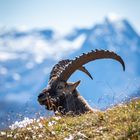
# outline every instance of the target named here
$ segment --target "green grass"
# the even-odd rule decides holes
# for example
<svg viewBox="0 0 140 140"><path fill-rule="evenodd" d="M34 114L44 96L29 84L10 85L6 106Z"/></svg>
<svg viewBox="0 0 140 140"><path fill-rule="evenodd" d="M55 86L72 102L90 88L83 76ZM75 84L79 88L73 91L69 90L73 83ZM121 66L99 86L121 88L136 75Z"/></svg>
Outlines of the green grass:
<svg viewBox="0 0 140 140"><path fill-rule="evenodd" d="M33 139L40 140L64 140L62 139L69 140L67 139L72 140L72 139L77 140L99 139L100 140L124 140L129 139L136 140L140 140L140 99L139 99L129 102L131 103L123 104L119 105L111 108L103 112L89 113L78 116L71 116L59 117L61 116L52 117L45 119L35 120L30 124L25 127L21 128L17 128L13 130L9 130L1 131L0 134L0 140L5 140L3 139L10 140L14 139L23 140Z"/></svg>

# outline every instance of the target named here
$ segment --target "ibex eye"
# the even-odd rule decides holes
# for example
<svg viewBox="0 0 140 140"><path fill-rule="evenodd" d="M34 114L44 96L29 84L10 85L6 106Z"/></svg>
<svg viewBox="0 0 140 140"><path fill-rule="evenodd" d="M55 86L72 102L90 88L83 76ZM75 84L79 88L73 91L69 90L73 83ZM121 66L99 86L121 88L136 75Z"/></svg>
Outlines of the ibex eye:
<svg viewBox="0 0 140 140"><path fill-rule="evenodd" d="M63 87L62 86L58 86L58 89L62 89Z"/></svg>

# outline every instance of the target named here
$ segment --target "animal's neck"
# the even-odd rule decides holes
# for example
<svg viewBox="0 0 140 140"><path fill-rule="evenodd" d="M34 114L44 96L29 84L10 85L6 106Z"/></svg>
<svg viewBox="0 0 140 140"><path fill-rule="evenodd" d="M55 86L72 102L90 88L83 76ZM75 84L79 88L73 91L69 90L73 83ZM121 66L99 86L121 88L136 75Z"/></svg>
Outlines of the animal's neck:
<svg viewBox="0 0 140 140"><path fill-rule="evenodd" d="M93 111L92 109L83 97L79 95L79 94L76 89L73 93L69 94L69 93L65 95L65 97L62 104L61 103L63 110L64 108L64 112L66 112L63 114L71 113L76 114L81 114L86 112Z"/></svg>

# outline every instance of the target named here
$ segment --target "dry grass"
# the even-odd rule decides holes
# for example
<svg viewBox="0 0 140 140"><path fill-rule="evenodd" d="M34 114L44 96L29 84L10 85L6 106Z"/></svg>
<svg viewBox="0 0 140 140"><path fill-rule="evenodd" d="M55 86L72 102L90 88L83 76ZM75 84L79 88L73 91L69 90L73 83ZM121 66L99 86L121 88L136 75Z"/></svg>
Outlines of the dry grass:
<svg viewBox="0 0 140 140"><path fill-rule="evenodd" d="M74 116L66 116L64 117L58 116L45 119L46 118L41 118L37 120L32 120L30 124L28 123L27 125L23 126L20 125L20 129L13 126L12 129L0 132L0 140L11 140L15 139L20 140L31 140L33 139L38 140L42 139L43 140L86 140L90 139L101 140L110 140L115 139L122 140L129 139L136 140L140 139L140 99L138 100L134 100L129 103L120 105L117 106L107 110L104 112L88 113L83 115L72 117Z"/></svg>

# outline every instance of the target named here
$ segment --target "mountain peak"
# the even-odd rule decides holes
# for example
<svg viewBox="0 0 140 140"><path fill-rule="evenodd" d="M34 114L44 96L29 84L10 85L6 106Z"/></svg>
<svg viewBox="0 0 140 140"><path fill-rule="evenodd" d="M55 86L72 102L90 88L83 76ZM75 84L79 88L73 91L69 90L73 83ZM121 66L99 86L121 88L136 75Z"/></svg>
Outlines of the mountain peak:
<svg viewBox="0 0 140 140"><path fill-rule="evenodd" d="M117 29L122 30L126 28L126 21L128 23L126 19L119 16L119 15L112 13L108 14L105 18L105 22L106 24L117 28Z"/></svg>
<svg viewBox="0 0 140 140"><path fill-rule="evenodd" d="M123 19L122 17L117 14L113 13L109 13L105 19L108 21L113 22L119 21Z"/></svg>

